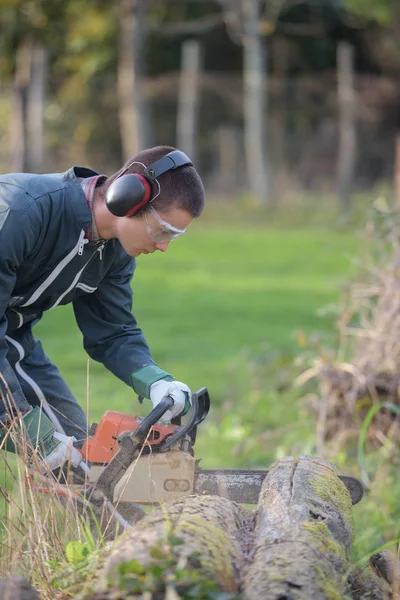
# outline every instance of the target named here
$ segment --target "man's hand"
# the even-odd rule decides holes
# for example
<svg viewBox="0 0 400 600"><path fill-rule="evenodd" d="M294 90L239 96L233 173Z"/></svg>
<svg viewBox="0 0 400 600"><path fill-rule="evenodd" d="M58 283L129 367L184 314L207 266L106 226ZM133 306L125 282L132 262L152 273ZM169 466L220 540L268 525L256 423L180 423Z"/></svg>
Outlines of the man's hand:
<svg viewBox="0 0 400 600"><path fill-rule="evenodd" d="M182 416L187 413L191 405L191 392L188 386L181 382L175 381L160 380L151 385L150 391L150 399L153 405L153 408L157 406L164 397L170 395L174 400L174 404L171 409L165 412L161 419L164 421L170 421L173 417Z"/></svg>
<svg viewBox="0 0 400 600"><path fill-rule="evenodd" d="M54 443L56 446L50 453L40 457L39 460L38 465L41 471L45 475L54 470L63 466L65 462L69 461L72 466L76 467L82 463L83 459L82 455L73 445L74 440L75 438L67 436L58 432L54 432L53 437Z"/></svg>

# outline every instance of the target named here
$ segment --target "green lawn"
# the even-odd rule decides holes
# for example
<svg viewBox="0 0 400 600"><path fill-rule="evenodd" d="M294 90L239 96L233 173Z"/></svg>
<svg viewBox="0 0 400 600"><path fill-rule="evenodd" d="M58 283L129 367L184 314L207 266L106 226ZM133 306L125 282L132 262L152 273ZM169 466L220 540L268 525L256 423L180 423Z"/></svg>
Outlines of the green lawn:
<svg viewBox="0 0 400 600"><path fill-rule="evenodd" d="M334 306L345 284L356 270L354 260L361 248L361 237L352 231L306 228L295 229L235 223L219 226L199 223L192 226L189 234L171 245L167 253L139 257L134 283L134 313L145 333L156 361L193 389L206 385L211 393L212 411L199 431L196 446L196 458L202 458L202 467L265 467L276 458L291 453L296 455L315 453L313 419L301 400L301 391L291 386L296 369L292 362L306 350L297 342L315 334L331 345L335 338L335 310L321 310ZM99 419L104 411L111 408L143 415L150 410L150 402L139 405L132 390L86 356L82 348L82 340L69 306L47 313L35 330L83 406L89 405L91 422ZM354 511L358 529L357 556L361 556L392 536L396 499L386 490L385 511L376 511L379 494ZM381 481L380 490L386 489Z"/></svg>
<svg viewBox="0 0 400 600"><path fill-rule="evenodd" d="M215 404L219 403L232 379L230 366L239 360L244 351L258 355L267 344L272 350L294 351L296 330L332 332L333 318L318 318L317 310L335 301L352 268L352 257L357 250L358 242L354 234L311 230L276 230L265 227L205 227L196 222L186 237L171 245L167 253L139 257L134 282L134 312L146 336L158 364L194 389L207 385ZM74 322L71 307L64 307L47 314L35 330L51 357L58 365L77 397L86 405L87 357L82 348L81 335ZM90 361L90 404L92 416L97 419L110 404L120 410L132 410L135 405L132 391L97 364Z"/></svg>
<svg viewBox="0 0 400 600"><path fill-rule="evenodd" d="M312 418L303 411L297 400L300 392L290 388L293 358L303 349L296 344L299 330L306 335L315 332L331 340L334 336L334 315L321 318L317 312L335 302L354 268L353 260L360 243L355 233L313 229L294 229L244 225L211 226L196 222L188 235L170 246L168 252L139 257L134 282L134 312L146 336L158 364L194 389L205 386L210 390L213 411L198 433L196 452L203 465L210 467L256 466L263 467L287 451L298 453L313 451L314 433ZM150 410L150 402L139 405L132 390L105 370L103 366L88 360L82 348L82 340L69 306L47 313L35 330L84 407L89 405L89 422L97 421L107 408L144 415ZM279 431L283 426L285 435L265 441L265 431ZM283 367L286 379L282 386L281 374ZM89 395L86 389L89 371Z"/></svg>

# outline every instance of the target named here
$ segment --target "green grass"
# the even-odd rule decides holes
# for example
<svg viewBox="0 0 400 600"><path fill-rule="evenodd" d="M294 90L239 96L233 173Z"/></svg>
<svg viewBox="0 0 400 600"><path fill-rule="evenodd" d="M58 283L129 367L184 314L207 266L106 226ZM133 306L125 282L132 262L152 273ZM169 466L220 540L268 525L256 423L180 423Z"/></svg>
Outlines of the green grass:
<svg viewBox="0 0 400 600"><path fill-rule="evenodd" d="M134 283L134 313L144 331L156 362L195 389L205 385L210 389L214 403L219 404L232 380L231 366L245 351L257 355L268 345L273 350L292 352L296 346L295 332L300 329L306 332L319 331L332 335L333 317L322 319L317 316L317 310L336 300L339 292L352 270L351 258L357 250L358 242L354 233L286 229L281 231L265 227L205 227L196 222L188 235L170 246L168 253L139 257ZM47 314L35 329L50 356L58 365L77 397L85 405L87 357L82 348L81 336L75 324L70 307L63 307ZM90 362L90 403L92 416L96 418L112 403L116 408L132 410L133 394L130 388L119 382L100 365Z"/></svg>
<svg viewBox="0 0 400 600"><path fill-rule="evenodd" d="M212 412L199 430L196 445L196 458L202 458L201 467L267 467L274 459L292 453L296 455L315 453L314 421L301 399L302 391L292 387L294 376L301 368L294 363L305 352L304 343L316 335L317 343L332 345L335 339L335 305L345 284L356 270L354 259L361 251L361 236L353 231L323 228L295 228L237 222L218 225L200 222L192 224L189 234L171 245L167 253L139 257L134 283L134 313L147 338L156 362L193 388L208 386L212 401ZM144 415L152 408L148 400L140 407L133 391L105 370L103 366L88 360L82 348L82 340L70 307L61 307L45 315L34 331L83 406L89 405L89 422L98 421L105 410L112 409ZM387 489L382 510L376 510L377 496L373 494L355 508L358 537L356 557L360 557L395 536L393 528L397 517L396 498ZM338 466L346 471L346 457L338 456ZM383 486L379 480L380 493L382 498Z"/></svg>

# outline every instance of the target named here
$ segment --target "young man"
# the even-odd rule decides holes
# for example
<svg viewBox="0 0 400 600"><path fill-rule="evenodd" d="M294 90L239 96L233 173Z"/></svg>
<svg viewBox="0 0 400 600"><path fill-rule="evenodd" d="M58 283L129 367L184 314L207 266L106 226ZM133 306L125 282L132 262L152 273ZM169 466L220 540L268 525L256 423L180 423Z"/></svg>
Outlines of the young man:
<svg viewBox="0 0 400 600"><path fill-rule="evenodd" d="M87 428L85 415L55 366L44 352L40 342L33 337L32 328L41 318L44 311L72 302L77 323L83 335L84 346L91 358L104 364L109 370L156 406L165 395L171 395L175 402L165 420L185 413L190 406L190 389L155 364L146 341L133 316L131 282L135 267L135 257L159 251L165 252L171 240L183 234L192 220L201 215L204 205L204 189L200 178L187 156L171 147L164 146L146 150L131 158L121 170L108 178L87 168L73 167L63 174L12 174L0 176L0 442L6 437L7 449L16 450L7 430L22 418L25 430L39 453L40 466L43 472L57 469L68 459L76 466L83 458L75 447L83 442Z"/></svg>

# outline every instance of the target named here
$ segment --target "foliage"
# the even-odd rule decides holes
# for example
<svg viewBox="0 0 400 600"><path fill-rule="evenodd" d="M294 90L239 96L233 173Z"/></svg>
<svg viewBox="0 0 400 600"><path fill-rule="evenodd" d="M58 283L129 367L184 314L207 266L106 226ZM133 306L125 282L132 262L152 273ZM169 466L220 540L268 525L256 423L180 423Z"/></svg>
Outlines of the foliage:
<svg viewBox="0 0 400 600"><path fill-rule="evenodd" d="M101 536L96 540L94 539L89 522L84 520L77 516L80 521L82 526L81 533L81 539L72 539L67 542L65 549L65 560L48 560L46 563L49 569L50 579L50 587L55 593L64 592L70 596L84 593L91 586L91 582L95 575L101 559L101 551L104 546L104 541Z"/></svg>
<svg viewBox="0 0 400 600"><path fill-rule="evenodd" d="M394 16L395 4L392 0L344 0L346 8L351 12L358 15L364 19L370 19L376 21L382 25L386 25L391 23Z"/></svg>

